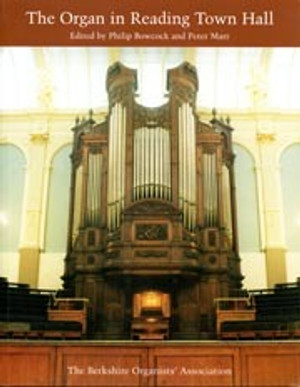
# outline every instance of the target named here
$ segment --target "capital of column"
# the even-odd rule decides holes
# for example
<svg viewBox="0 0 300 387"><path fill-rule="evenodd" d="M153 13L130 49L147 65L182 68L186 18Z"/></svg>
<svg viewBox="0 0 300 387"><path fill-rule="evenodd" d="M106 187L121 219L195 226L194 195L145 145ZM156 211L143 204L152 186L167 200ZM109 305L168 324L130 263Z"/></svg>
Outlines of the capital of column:
<svg viewBox="0 0 300 387"><path fill-rule="evenodd" d="M260 144L270 144L276 141L276 134L274 133L257 133L256 138L257 142Z"/></svg>
<svg viewBox="0 0 300 387"><path fill-rule="evenodd" d="M43 144L49 141L49 133L43 132L39 133L30 133L30 141L34 144Z"/></svg>

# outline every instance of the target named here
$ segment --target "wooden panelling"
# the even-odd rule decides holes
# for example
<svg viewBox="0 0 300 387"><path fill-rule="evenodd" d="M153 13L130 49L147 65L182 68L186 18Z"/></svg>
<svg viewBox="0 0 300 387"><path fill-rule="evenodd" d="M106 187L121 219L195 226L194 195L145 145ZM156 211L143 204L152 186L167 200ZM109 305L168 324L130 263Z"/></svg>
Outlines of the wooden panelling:
<svg viewBox="0 0 300 387"><path fill-rule="evenodd" d="M240 379L239 354L238 349L233 347L229 348L223 347L218 349L213 346L207 346L182 347L154 348L150 351L149 362L149 369L158 374L151 376L151 385L158 386L221 386L240 386Z"/></svg>
<svg viewBox="0 0 300 387"><path fill-rule="evenodd" d="M9 345L0 345L0 385L3 386L54 386L55 366L55 350L52 348L45 345L38 347L32 347L29 345L25 346Z"/></svg>
<svg viewBox="0 0 300 387"><path fill-rule="evenodd" d="M56 385L71 386L128 386L132 387L137 386L147 386L147 381L144 375L138 371L147 367L147 352L144 348L127 347L123 343L123 347L97 346L83 346L60 348L57 360L57 372Z"/></svg>
<svg viewBox="0 0 300 387"><path fill-rule="evenodd" d="M97 342L31 341L0 341L0 385L5 387L42 386L96 386L115 387L120 386L135 387L161 387L166 386L179 387L190 386L197 387L206 386L259 387L283 387L300 385L300 342L199 342Z"/></svg>
<svg viewBox="0 0 300 387"><path fill-rule="evenodd" d="M300 386L300 345L290 345L282 343L275 345L263 345L243 348L241 352L241 368L245 387L246 386L264 386L268 387L275 386L277 387L282 386Z"/></svg>

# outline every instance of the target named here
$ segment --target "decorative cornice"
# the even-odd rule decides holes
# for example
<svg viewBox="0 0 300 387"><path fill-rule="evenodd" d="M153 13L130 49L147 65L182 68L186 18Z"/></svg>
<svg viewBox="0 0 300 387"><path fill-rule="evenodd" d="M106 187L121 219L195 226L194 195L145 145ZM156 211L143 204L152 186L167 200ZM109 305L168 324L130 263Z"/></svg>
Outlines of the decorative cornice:
<svg viewBox="0 0 300 387"><path fill-rule="evenodd" d="M159 127L166 128L170 128L169 115L169 105L167 104L157 108L148 108L141 105L136 104L134 109L134 127L135 129L143 127L154 128Z"/></svg>
<svg viewBox="0 0 300 387"><path fill-rule="evenodd" d="M179 214L179 211L169 202L162 201L156 200L145 200L147 201L143 201L132 203L134 204L124 210L124 214L126 215L131 214L151 214L155 213L164 214Z"/></svg>

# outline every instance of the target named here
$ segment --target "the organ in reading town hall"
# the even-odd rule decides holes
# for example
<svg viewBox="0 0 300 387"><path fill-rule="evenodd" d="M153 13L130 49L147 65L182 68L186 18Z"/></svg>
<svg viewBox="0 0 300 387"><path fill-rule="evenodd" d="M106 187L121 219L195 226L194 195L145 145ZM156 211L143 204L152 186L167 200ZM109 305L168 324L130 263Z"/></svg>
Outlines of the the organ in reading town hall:
<svg viewBox="0 0 300 387"><path fill-rule="evenodd" d="M232 128L214 116L209 124L201 122L197 115L195 106L198 83L196 68L187 63L167 71L168 102L157 108L143 107L135 101L137 86L137 72L117 62L107 70L107 90L109 102L109 112L105 121L97 124L91 116L88 120L76 122L72 155L70 214L67 256L65 260L64 287L66 294L89 299L90 311L88 329L90 336L103 339L197 339L211 337L215 331L214 312L214 298L228 296L241 287L240 259L238 253L232 143Z"/></svg>

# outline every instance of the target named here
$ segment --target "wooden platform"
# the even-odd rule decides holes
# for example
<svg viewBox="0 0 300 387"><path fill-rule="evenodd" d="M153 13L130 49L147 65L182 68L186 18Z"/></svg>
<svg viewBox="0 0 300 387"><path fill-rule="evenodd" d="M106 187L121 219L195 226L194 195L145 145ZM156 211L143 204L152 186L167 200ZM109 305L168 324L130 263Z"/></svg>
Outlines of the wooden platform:
<svg viewBox="0 0 300 387"><path fill-rule="evenodd" d="M169 386L176 387L191 386L195 387L252 386L295 386L300 385L300 342L285 341L235 342L117 342L83 341L70 342L62 341L14 341L0 341L0 385L13 387L18 386L126 386L130 387L139 386Z"/></svg>

